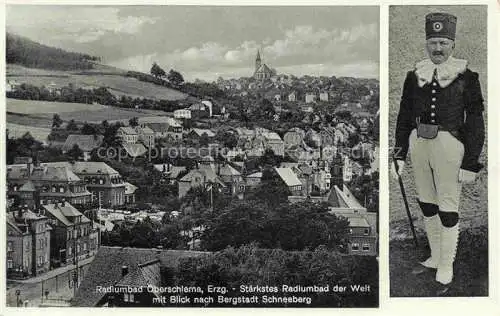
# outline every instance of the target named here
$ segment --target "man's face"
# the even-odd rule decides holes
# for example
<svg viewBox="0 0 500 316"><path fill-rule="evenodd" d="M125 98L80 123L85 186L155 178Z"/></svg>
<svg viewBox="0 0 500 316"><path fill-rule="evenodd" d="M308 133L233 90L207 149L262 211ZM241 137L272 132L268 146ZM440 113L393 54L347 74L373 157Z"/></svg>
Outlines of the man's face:
<svg viewBox="0 0 500 316"><path fill-rule="evenodd" d="M449 58L452 53L454 49L454 41L447 38L433 37L435 38L429 38L426 42L426 49L432 62L435 64L440 64L444 62Z"/></svg>

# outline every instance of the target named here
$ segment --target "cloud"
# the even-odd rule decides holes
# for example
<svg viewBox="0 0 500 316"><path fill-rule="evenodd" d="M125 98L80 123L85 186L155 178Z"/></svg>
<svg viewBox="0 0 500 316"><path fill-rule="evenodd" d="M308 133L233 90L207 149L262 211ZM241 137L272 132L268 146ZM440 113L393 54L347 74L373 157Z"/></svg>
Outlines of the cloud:
<svg viewBox="0 0 500 316"><path fill-rule="evenodd" d="M66 6L37 6L36 11L30 6L18 6L12 5L7 7L7 26L8 30L24 36L35 38L39 37L40 30L47 30L44 34L44 41L47 43L57 43L63 41L74 41L80 43L85 43L95 41L109 33L138 34L145 24L154 24L156 20L150 17L142 16L120 16L120 8Z"/></svg>
<svg viewBox="0 0 500 316"><path fill-rule="evenodd" d="M254 41L244 41L237 45L232 47L216 42L208 42L182 50L161 54L155 54L136 56L112 62L113 66L131 68L142 71L148 71L153 62L157 62L167 70L173 68L183 72L188 79L191 74L200 78L212 77L214 79L221 75L227 77L250 76L253 70L253 62L258 48L262 51L264 62L275 68L281 73L287 73L299 75L308 74L348 76L376 77L378 73L378 26L374 24L363 24L348 28L338 28L330 30L322 29L317 29L309 25L300 25L292 29L284 30L282 38L272 40L266 38L261 44Z"/></svg>

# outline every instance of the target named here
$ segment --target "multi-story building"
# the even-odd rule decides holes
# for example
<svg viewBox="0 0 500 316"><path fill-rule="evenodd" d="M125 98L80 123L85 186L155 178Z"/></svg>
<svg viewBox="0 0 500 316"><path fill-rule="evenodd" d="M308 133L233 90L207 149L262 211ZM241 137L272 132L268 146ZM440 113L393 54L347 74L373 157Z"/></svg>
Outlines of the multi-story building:
<svg viewBox="0 0 500 316"><path fill-rule="evenodd" d="M101 206L115 206L125 204L125 184L120 174L115 170L103 162L60 162L42 163L37 166L33 166L30 159L27 164L7 165L7 184L9 196L21 196L20 188L29 181L31 181L36 190L40 192L40 199L44 202L49 204L57 201L64 200L72 204L79 204L84 205L92 202L101 204Z"/></svg>
<svg viewBox="0 0 500 316"><path fill-rule="evenodd" d="M41 206L52 227L50 255L55 266L73 264L81 260L91 257L97 252L99 244L99 235L97 226L93 225L92 221L73 206L66 202L62 201L57 203L47 204L42 204Z"/></svg>
<svg viewBox="0 0 500 316"><path fill-rule="evenodd" d="M42 200L51 201L64 199L69 202L75 204L87 204L91 202L91 194L87 189L85 182L74 173L69 163L63 164L56 163L48 164L34 165L30 157L25 164L16 164L7 166L7 196L21 198L24 190L38 191Z"/></svg>
<svg viewBox="0 0 500 316"><path fill-rule="evenodd" d="M35 276L47 272L50 268L50 255L51 243L50 236L51 228L49 224L49 219L39 210L30 209L25 205L7 213L7 249L6 254L7 266L7 278L23 278Z"/></svg>

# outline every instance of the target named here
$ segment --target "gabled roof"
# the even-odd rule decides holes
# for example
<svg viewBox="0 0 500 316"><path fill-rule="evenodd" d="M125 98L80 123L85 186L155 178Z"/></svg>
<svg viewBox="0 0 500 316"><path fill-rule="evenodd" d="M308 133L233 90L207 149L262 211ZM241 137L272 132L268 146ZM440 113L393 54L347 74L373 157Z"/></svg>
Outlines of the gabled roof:
<svg viewBox="0 0 500 316"><path fill-rule="evenodd" d="M72 149L74 145L78 145L81 150L85 152L89 152L98 147L102 144L104 137L103 135L80 135L70 134L67 138L62 148L62 152L66 152Z"/></svg>
<svg viewBox="0 0 500 316"><path fill-rule="evenodd" d="M295 186L302 185L301 181L298 179L297 175L293 172L291 168L278 168L276 167L274 168L280 177L285 183L288 186Z"/></svg>
<svg viewBox="0 0 500 316"><path fill-rule="evenodd" d="M81 216L81 222L90 222L90 219L89 219L70 204L67 202L65 202L63 207L62 203L42 205L44 209L55 217L65 225L68 226L72 226L73 222L68 218L72 217Z"/></svg>
<svg viewBox="0 0 500 316"><path fill-rule="evenodd" d="M147 126L152 130L157 133L166 133L168 130L170 126L170 124L166 123L147 123Z"/></svg>
<svg viewBox="0 0 500 316"><path fill-rule="evenodd" d="M137 131L134 128L130 127L120 127L118 130L118 132L123 132L124 134L131 135L137 135Z"/></svg>
<svg viewBox="0 0 500 316"><path fill-rule="evenodd" d="M123 183L125 184L125 192L126 196L128 194L132 194L136 191L138 187L128 182Z"/></svg>
<svg viewBox="0 0 500 316"><path fill-rule="evenodd" d="M249 175L246 176L246 178L256 178L261 179L262 177L262 172L256 172L254 173L253 173Z"/></svg>
<svg viewBox="0 0 500 316"><path fill-rule="evenodd" d="M181 258L195 257L206 255L209 253L192 251L170 250L164 250L137 248L129 248L100 246L94 259L89 266L88 271L71 303L72 306L89 307L96 306L105 294L95 290L99 286L105 287L114 285L122 279L121 272L124 265L129 267L129 273L134 273L141 263L146 263L158 258L160 262L161 267L177 268ZM144 271L149 275L149 271Z"/></svg>
<svg viewBox="0 0 500 316"><path fill-rule="evenodd" d="M206 133L208 137L214 137L215 135L216 134L212 131L208 129L202 129L194 128L191 130L199 136L201 136L205 133Z"/></svg>
<svg viewBox="0 0 500 316"><path fill-rule="evenodd" d="M239 176L242 174L239 172L234 168L228 164L223 165L225 166L221 166L219 174L221 176Z"/></svg>
<svg viewBox="0 0 500 316"><path fill-rule="evenodd" d="M266 64L262 64L256 71L256 73L266 73L271 74L272 72L272 71Z"/></svg>
<svg viewBox="0 0 500 316"><path fill-rule="evenodd" d="M142 127L137 128L139 129L138 132L146 134L154 134L154 132L150 127L146 126Z"/></svg>
<svg viewBox="0 0 500 316"><path fill-rule="evenodd" d="M134 157L139 157L147 153L147 151L146 147L142 144L138 143L134 144L126 143L121 144L126 151L129 156Z"/></svg>
<svg viewBox="0 0 500 316"><path fill-rule="evenodd" d="M150 285L156 286L160 286L161 277L160 274L160 262L159 258L154 260L150 261L143 264L139 264L138 268L134 271L124 276L115 286L123 286L140 287L144 287Z"/></svg>

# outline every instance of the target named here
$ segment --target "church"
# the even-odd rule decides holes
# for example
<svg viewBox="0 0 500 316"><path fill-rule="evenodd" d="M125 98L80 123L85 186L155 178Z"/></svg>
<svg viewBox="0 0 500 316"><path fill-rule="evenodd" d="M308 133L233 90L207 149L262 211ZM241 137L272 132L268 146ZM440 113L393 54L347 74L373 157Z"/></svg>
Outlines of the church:
<svg viewBox="0 0 500 316"><path fill-rule="evenodd" d="M258 50L257 55L255 62L255 71L253 76L255 79L259 79L261 80L270 78L275 74L273 70L269 68L266 64L262 63L260 53Z"/></svg>

